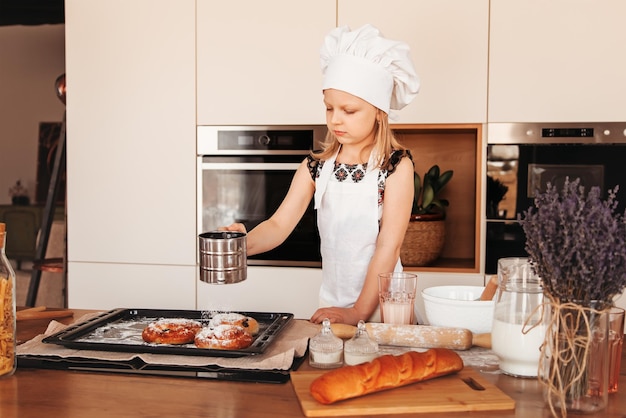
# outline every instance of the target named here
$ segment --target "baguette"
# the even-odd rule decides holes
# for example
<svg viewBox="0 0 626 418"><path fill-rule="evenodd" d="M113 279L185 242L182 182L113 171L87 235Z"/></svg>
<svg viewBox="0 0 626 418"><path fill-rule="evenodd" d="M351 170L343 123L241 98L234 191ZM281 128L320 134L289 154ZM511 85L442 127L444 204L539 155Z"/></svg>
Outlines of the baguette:
<svg viewBox="0 0 626 418"><path fill-rule="evenodd" d="M339 401L410 384L454 373L463 369L463 362L457 353L449 349L441 348L434 348L424 352L416 352L412 351L399 355L383 355L367 363L342 367L325 373L317 378L311 383L310 392L314 399L323 404L329 404Z"/></svg>

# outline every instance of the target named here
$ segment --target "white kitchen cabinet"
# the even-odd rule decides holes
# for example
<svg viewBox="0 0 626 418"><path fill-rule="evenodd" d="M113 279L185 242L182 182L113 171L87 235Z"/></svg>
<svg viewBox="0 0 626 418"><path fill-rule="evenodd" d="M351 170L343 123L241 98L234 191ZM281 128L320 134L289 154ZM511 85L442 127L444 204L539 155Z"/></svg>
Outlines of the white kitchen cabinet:
<svg viewBox="0 0 626 418"><path fill-rule="evenodd" d="M335 0L298 1L286 0L236 0L219 2L208 0L197 0L197 125L319 124L325 121L321 90L321 74L319 60L319 51L324 35L335 26L336 18Z"/></svg>
<svg viewBox="0 0 626 418"><path fill-rule="evenodd" d="M355 27L369 21L389 36L405 40L412 46L423 86L417 100L401 113L400 123L484 122L486 109L487 0L432 0L426 1L322 0L295 2L288 0L214 2L207 0L135 0L131 3L124 0L66 0L67 137L68 305L74 308L144 307L286 311L305 318L315 310L321 277L319 269L251 267L248 280L240 284L225 286L210 285L197 281L196 251L196 125L324 124L318 51L326 33L338 23Z"/></svg>
<svg viewBox="0 0 626 418"><path fill-rule="evenodd" d="M252 266L248 268L248 278L242 282L230 285L217 285L198 282L197 301L197 309L206 310L277 312L284 312L293 313L296 318L308 319L318 307L318 294L322 279L321 269L312 268L272 267ZM422 272L418 272L418 288L415 303L415 310L421 324L425 322L424 304L421 292L425 287L450 285L484 286L484 276L480 274L465 274Z"/></svg>
<svg viewBox="0 0 626 418"><path fill-rule="evenodd" d="M409 44L413 60L421 82L420 92L414 101L398 113L398 123L482 123L486 122L487 98L487 81L489 0L338 0L338 25L347 25L353 29L367 23L374 25L387 37L404 41Z"/></svg>
<svg viewBox="0 0 626 418"><path fill-rule="evenodd" d="M197 281L197 308L204 310L242 311L272 312L282 312L293 313L296 318L308 319L318 307L318 297L322 274L320 268L307 268L248 266L247 280L235 284L223 285L209 284L201 281Z"/></svg>
<svg viewBox="0 0 626 418"><path fill-rule="evenodd" d="M133 275L136 265L160 266L165 270L173 266L195 266L196 255L195 84L195 0L134 0L93 1L69 0L65 3L66 23L67 125L67 193L69 306L87 306L86 302L98 299L99 286L87 287L95 278L84 274L78 263L94 263L106 270L108 264L115 265L115 278L99 274L100 286L111 283L109 293L129 291L158 292L164 301L176 286L193 278L176 275L169 277L171 289L151 285L155 279L149 274ZM193 299L193 291L186 298Z"/></svg>
<svg viewBox="0 0 626 418"><path fill-rule="evenodd" d="M108 310L117 308L182 309L195 310L195 304L195 266L101 263L70 262L67 271L71 272L68 283L68 294L69 306L75 309L91 309Z"/></svg>
<svg viewBox="0 0 626 418"><path fill-rule="evenodd" d="M489 80L489 101L488 122L583 122L624 120L626 116L626 56L623 52L623 46L626 42L626 27L623 21L626 14L626 2L619 0L596 1L592 0L526 0L522 1L500 0L491 0Z"/></svg>

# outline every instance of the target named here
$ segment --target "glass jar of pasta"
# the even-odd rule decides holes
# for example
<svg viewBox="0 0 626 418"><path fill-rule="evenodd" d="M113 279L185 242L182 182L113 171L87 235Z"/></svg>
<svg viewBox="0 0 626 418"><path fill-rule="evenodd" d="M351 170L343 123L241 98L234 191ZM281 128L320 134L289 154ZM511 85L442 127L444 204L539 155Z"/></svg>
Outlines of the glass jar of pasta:
<svg viewBox="0 0 626 418"><path fill-rule="evenodd" d="M6 225L0 222L0 377L12 375L15 371L16 367L15 347L16 345L16 321L15 282L16 278L15 273L5 253L6 233Z"/></svg>

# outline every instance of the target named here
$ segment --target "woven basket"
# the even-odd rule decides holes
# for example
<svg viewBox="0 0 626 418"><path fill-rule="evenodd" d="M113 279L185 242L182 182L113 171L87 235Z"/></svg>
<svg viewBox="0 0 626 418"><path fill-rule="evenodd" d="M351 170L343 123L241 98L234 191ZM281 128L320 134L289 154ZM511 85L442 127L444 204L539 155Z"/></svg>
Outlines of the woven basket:
<svg viewBox="0 0 626 418"><path fill-rule="evenodd" d="M438 218L437 220L412 220L409 222L400 254L401 261L404 266L427 266L434 262L440 255L443 249L445 242L445 219Z"/></svg>

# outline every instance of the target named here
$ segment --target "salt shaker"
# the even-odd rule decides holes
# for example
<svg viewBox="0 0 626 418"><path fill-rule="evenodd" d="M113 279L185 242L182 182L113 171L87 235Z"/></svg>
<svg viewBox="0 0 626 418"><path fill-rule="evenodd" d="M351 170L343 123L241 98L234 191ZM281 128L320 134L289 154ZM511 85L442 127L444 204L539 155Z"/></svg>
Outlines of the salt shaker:
<svg viewBox="0 0 626 418"><path fill-rule="evenodd" d="M343 365L343 340L335 336L330 326L330 320L327 318L322 321L322 327L320 332L309 341L309 364L313 367L326 369L339 367Z"/></svg>
<svg viewBox="0 0 626 418"><path fill-rule="evenodd" d="M346 341L344 348L344 360L347 365L354 365L371 361L377 357L379 353L379 348L377 342L371 339L368 334L364 320L360 320L357 325L357 329L355 335L350 340Z"/></svg>

